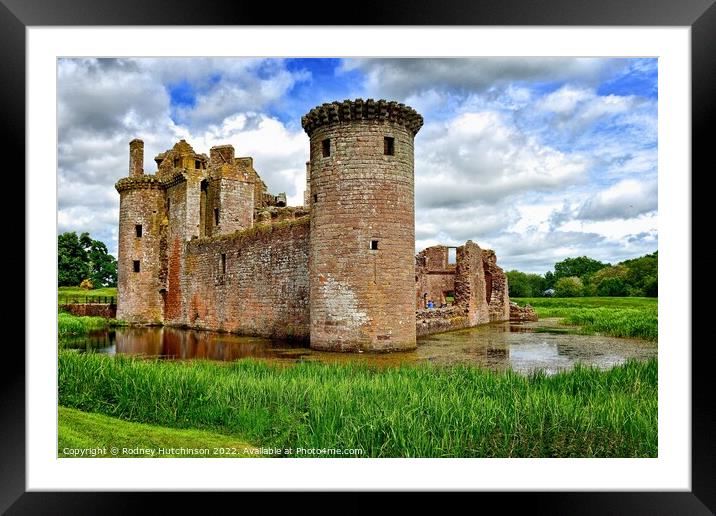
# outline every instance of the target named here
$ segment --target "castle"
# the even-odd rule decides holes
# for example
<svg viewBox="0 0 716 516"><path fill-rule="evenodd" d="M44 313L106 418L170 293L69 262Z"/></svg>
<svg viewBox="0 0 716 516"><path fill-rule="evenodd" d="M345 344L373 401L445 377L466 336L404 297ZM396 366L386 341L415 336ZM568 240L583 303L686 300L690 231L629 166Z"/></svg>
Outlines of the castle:
<svg viewBox="0 0 716 516"><path fill-rule="evenodd" d="M287 207L285 194L270 195L249 157L235 157L232 145L211 147L209 155L197 153L184 139L154 158L158 170L153 174L143 173L144 143L136 138L129 143L129 176L119 180L115 186L120 195L117 319L140 324L159 324L226 331L277 338L307 339L313 349L340 351L381 351L415 349L417 336L511 318L506 276L496 263L495 254L470 241L455 249L437 245L414 255L414 139L424 120L413 108L394 102L355 99L324 104L313 109L300 120L310 140L310 161L306 163L306 188L303 207ZM430 299L437 308L425 307Z"/></svg>

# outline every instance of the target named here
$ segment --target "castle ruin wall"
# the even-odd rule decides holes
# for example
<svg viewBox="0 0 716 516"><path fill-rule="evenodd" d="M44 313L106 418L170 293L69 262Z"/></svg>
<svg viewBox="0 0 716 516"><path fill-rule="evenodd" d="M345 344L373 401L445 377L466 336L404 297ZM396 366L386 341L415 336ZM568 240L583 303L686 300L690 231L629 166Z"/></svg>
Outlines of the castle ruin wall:
<svg viewBox="0 0 716 516"><path fill-rule="evenodd" d="M309 225L308 216L291 221L248 230L218 237L192 240L186 244L180 296L183 318L171 322L176 325L276 338L309 339L308 261L309 239Z"/></svg>

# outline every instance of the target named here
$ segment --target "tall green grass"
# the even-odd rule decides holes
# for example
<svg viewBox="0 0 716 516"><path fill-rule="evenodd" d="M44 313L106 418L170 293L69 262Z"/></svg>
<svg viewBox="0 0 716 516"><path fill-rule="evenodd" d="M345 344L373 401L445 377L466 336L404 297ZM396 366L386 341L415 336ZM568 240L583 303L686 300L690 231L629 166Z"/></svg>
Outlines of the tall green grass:
<svg viewBox="0 0 716 516"><path fill-rule="evenodd" d="M616 308L656 308L658 304L658 298L640 297L576 297L566 298L544 297L533 297L531 298L511 298L511 300L523 305L528 303L535 308L577 308L581 307L586 308L597 308L601 307Z"/></svg>
<svg viewBox="0 0 716 516"><path fill-rule="evenodd" d="M405 366L381 370L354 364L300 363L287 368L249 360L226 364L203 362L182 363L141 360L119 356L85 355L66 351L59 354L59 405L105 414L126 420L176 428L194 428L241 436L255 445L279 447L334 448L360 448L366 457L655 457L657 453L657 361L633 362L604 371L583 367L549 377L541 373L526 377L513 372L496 373L472 367Z"/></svg>
<svg viewBox="0 0 716 516"><path fill-rule="evenodd" d="M93 330L98 330L107 329L114 325L115 320L100 317L76 316L65 312L58 312L58 337L63 338L81 335L85 335Z"/></svg>
<svg viewBox="0 0 716 516"><path fill-rule="evenodd" d="M653 341L658 341L658 303L656 298L623 298L594 297L590 298L517 298L512 300L521 305L528 303L534 307L539 317L562 317L565 323L581 326L581 333L592 334L596 333L620 337L640 338Z"/></svg>

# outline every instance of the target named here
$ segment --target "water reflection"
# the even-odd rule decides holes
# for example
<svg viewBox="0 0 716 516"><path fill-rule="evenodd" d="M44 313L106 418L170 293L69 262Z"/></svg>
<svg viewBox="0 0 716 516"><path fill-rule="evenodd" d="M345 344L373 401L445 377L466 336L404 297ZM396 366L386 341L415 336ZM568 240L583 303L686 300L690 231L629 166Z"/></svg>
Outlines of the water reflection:
<svg viewBox="0 0 716 516"><path fill-rule="evenodd" d="M294 362L298 360L330 362L359 362L382 366L427 362L439 365L472 364L499 370L510 368L521 372L542 369L549 373L571 368L578 362L608 368L632 358L645 359L657 356L657 344L639 340L569 334L555 319L546 319L538 322L517 324L499 323L420 338L416 351L378 354L369 353L351 354L321 352L308 349L307 343L240 336L232 334L171 328L119 328L113 331L95 332L73 342L70 347L112 354L135 355L168 359L203 359L229 361L250 357L282 362Z"/></svg>
<svg viewBox="0 0 716 516"><path fill-rule="evenodd" d="M290 354L291 349L302 349L304 344L256 337L248 337L225 333L159 327L161 328L124 328L115 330L115 353L130 355L142 355L173 359L206 359L224 361L232 361L247 357L270 358L280 357Z"/></svg>

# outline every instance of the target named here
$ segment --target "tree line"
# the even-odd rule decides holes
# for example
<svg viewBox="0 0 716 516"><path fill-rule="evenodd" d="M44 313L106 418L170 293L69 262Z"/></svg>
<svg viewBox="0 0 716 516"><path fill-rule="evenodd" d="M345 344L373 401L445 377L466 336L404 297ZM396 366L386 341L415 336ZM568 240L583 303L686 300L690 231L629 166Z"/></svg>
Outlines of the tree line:
<svg viewBox="0 0 716 516"><path fill-rule="evenodd" d="M91 238L87 232L83 232L78 236L76 232L66 232L58 236L58 286L82 286L83 282L90 288L117 286L117 265L115 257L108 253L107 246L102 242Z"/></svg>
<svg viewBox="0 0 716 516"><path fill-rule="evenodd" d="M514 270L507 272L510 297L538 297L551 295L559 297L602 296L625 296L658 297L658 251L638 258L623 261L613 265L584 256L575 258L568 258L556 263L553 271L548 271L544 275L524 273Z"/></svg>

